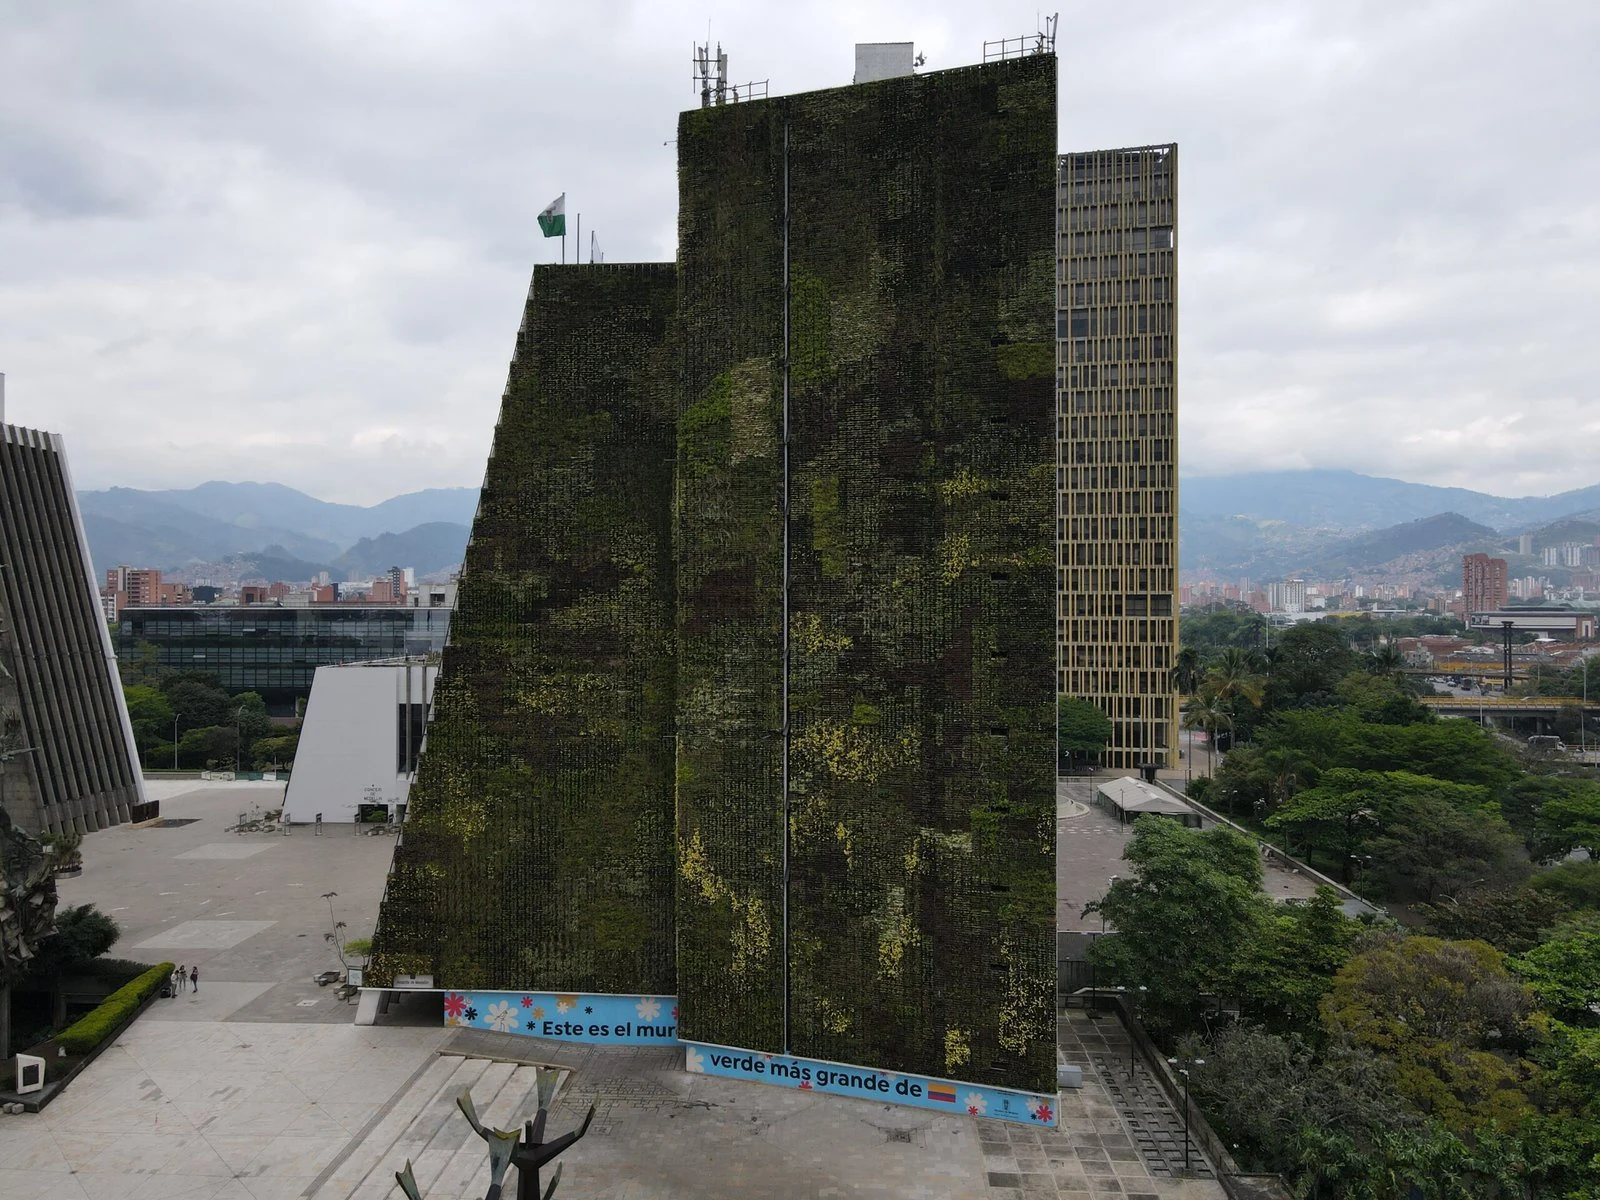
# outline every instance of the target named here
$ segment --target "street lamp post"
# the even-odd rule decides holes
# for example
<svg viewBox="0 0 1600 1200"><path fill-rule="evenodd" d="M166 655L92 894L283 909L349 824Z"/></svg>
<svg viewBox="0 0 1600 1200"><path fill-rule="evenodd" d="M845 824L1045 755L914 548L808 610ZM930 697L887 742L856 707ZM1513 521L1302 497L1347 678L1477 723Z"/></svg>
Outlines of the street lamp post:
<svg viewBox="0 0 1600 1200"><path fill-rule="evenodd" d="M1133 1027L1137 1017L1138 1002L1148 990L1145 985L1139 985L1135 988L1129 988L1130 1017L1128 1027L1130 1046L1129 1071L1131 1087L1135 1077L1136 1055L1136 1044Z"/></svg>
<svg viewBox="0 0 1600 1200"><path fill-rule="evenodd" d="M182 714L174 713L174 727L173 748L174 762L173 769L175 773L179 769L178 760L178 726L179 720Z"/></svg>
<svg viewBox="0 0 1600 1200"><path fill-rule="evenodd" d="M242 711L236 711L236 769L235 773L236 777L242 772Z"/></svg>
<svg viewBox="0 0 1600 1200"><path fill-rule="evenodd" d="M1180 1065L1178 1057L1172 1057L1167 1060L1183 1078L1184 1090L1184 1172L1189 1172L1191 1168L1190 1109L1190 1070ZM1202 1058L1196 1058L1189 1061L1192 1066L1203 1066L1206 1061Z"/></svg>

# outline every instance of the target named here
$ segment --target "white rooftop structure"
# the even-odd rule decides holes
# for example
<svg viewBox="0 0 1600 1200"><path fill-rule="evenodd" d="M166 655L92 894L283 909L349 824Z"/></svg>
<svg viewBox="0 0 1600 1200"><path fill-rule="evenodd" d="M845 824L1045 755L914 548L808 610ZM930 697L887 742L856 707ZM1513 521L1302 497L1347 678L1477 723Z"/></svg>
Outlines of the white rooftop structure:
<svg viewBox="0 0 1600 1200"><path fill-rule="evenodd" d="M1144 815L1158 815L1179 819L1184 825L1198 828L1201 824L1201 817L1191 806L1163 790L1149 785L1134 777L1120 777L1103 781L1096 786L1096 804L1117 816L1120 822L1128 823Z"/></svg>
<svg viewBox="0 0 1600 1200"><path fill-rule="evenodd" d="M439 667L418 661L381 661L317 667L315 673L284 805L284 820L311 824L320 815L326 822L352 822L358 818L362 805L380 805L396 818L409 796Z"/></svg>
<svg viewBox="0 0 1600 1200"><path fill-rule="evenodd" d="M859 84L885 79L911 75L914 71L914 48L912 42L885 42L881 43L856 43L855 48L855 74L853 82Z"/></svg>

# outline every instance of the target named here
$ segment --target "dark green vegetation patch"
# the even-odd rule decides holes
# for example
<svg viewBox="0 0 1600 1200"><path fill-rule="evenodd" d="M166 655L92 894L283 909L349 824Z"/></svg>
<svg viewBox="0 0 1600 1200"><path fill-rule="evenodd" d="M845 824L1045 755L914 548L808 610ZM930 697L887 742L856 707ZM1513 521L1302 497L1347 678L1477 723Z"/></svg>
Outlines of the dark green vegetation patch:
<svg viewBox="0 0 1600 1200"><path fill-rule="evenodd" d="M440 987L670 994L674 990L673 885L673 574L671 532L674 432L672 373L666 347L674 304L675 272L670 265L537 267L463 572L426 744L375 940L368 981L388 984L396 973L432 975Z"/></svg>
<svg viewBox="0 0 1600 1200"><path fill-rule="evenodd" d="M773 1051L782 1049L783 472L782 467L784 190L787 177L790 298L789 706L791 1051L798 1054L1003 1085L1047 1089L1054 1073L1053 484L1055 59L1040 57L687 114L680 121L680 240L685 392L679 434L679 983L684 1037Z"/></svg>

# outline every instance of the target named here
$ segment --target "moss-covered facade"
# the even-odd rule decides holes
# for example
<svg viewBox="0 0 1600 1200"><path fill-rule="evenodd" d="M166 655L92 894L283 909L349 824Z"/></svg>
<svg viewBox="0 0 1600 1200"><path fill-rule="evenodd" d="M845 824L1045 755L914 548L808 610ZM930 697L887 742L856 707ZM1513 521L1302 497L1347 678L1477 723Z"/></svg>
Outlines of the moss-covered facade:
<svg viewBox="0 0 1600 1200"><path fill-rule="evenodd" d="M524 344L499 430L406 837L380 925L373 977L432 971L438 986L677 991L683 1038L1041 1091L1054 1081L1054 496L1056 59L1044 56L686 113L680 121L680 245L674 306L666 268L637 269L635 320L593 330L587 268L536 274ZM591 803L609 823L590 833L576 816Z"/></svg>
<svg viewBox="0 0 1600 1200"><path fill-rule="evenodd" d="M772 1051L784 1050L784 959L787 940L790 1053L988 1083L1046 1088L1054 1072L1053 398L1055 369L1055 59L1038 57L686 114L680 120L680 262L684 405L679 430L679 995L685 1037ZM789 820L786 938L783 869L785 759Z"/></svg>
<svg viewBox="0 0 1600 1200"><path fill-rule="evenodd" d="M670 994L674 990L673 861L674 588L671 543L675 390L669 339L677 289L672 265L536 267L469 546L425 745L381 914L370 976L389 983L394 973L432 975L441 986Z"/></svg>

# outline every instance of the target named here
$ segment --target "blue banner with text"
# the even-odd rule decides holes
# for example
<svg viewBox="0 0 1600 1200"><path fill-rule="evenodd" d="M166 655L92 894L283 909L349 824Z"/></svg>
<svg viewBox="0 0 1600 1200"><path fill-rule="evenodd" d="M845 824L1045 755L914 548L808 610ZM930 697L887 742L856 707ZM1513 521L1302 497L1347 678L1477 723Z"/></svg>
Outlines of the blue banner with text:
<svg viewBox="0 0 1600 1200"><path fill-rule="evenodd" d="M1034 1125L1055 1126L1058 1120L1056 1097L852 1066L820 1060L747 1051L700 1043L686 1042L686 1069L690 1072L790 1087L796 1089Z"/></svg>
<svg viewBox="0 0 1600 1200"><path fill-rule="evenodd" d="M444 1017L446 1026L466 1027L580 1043L620 1045L679 1045L677 1034L677 998L669 996L488 991L447 991L444 996Z"/></svg>

